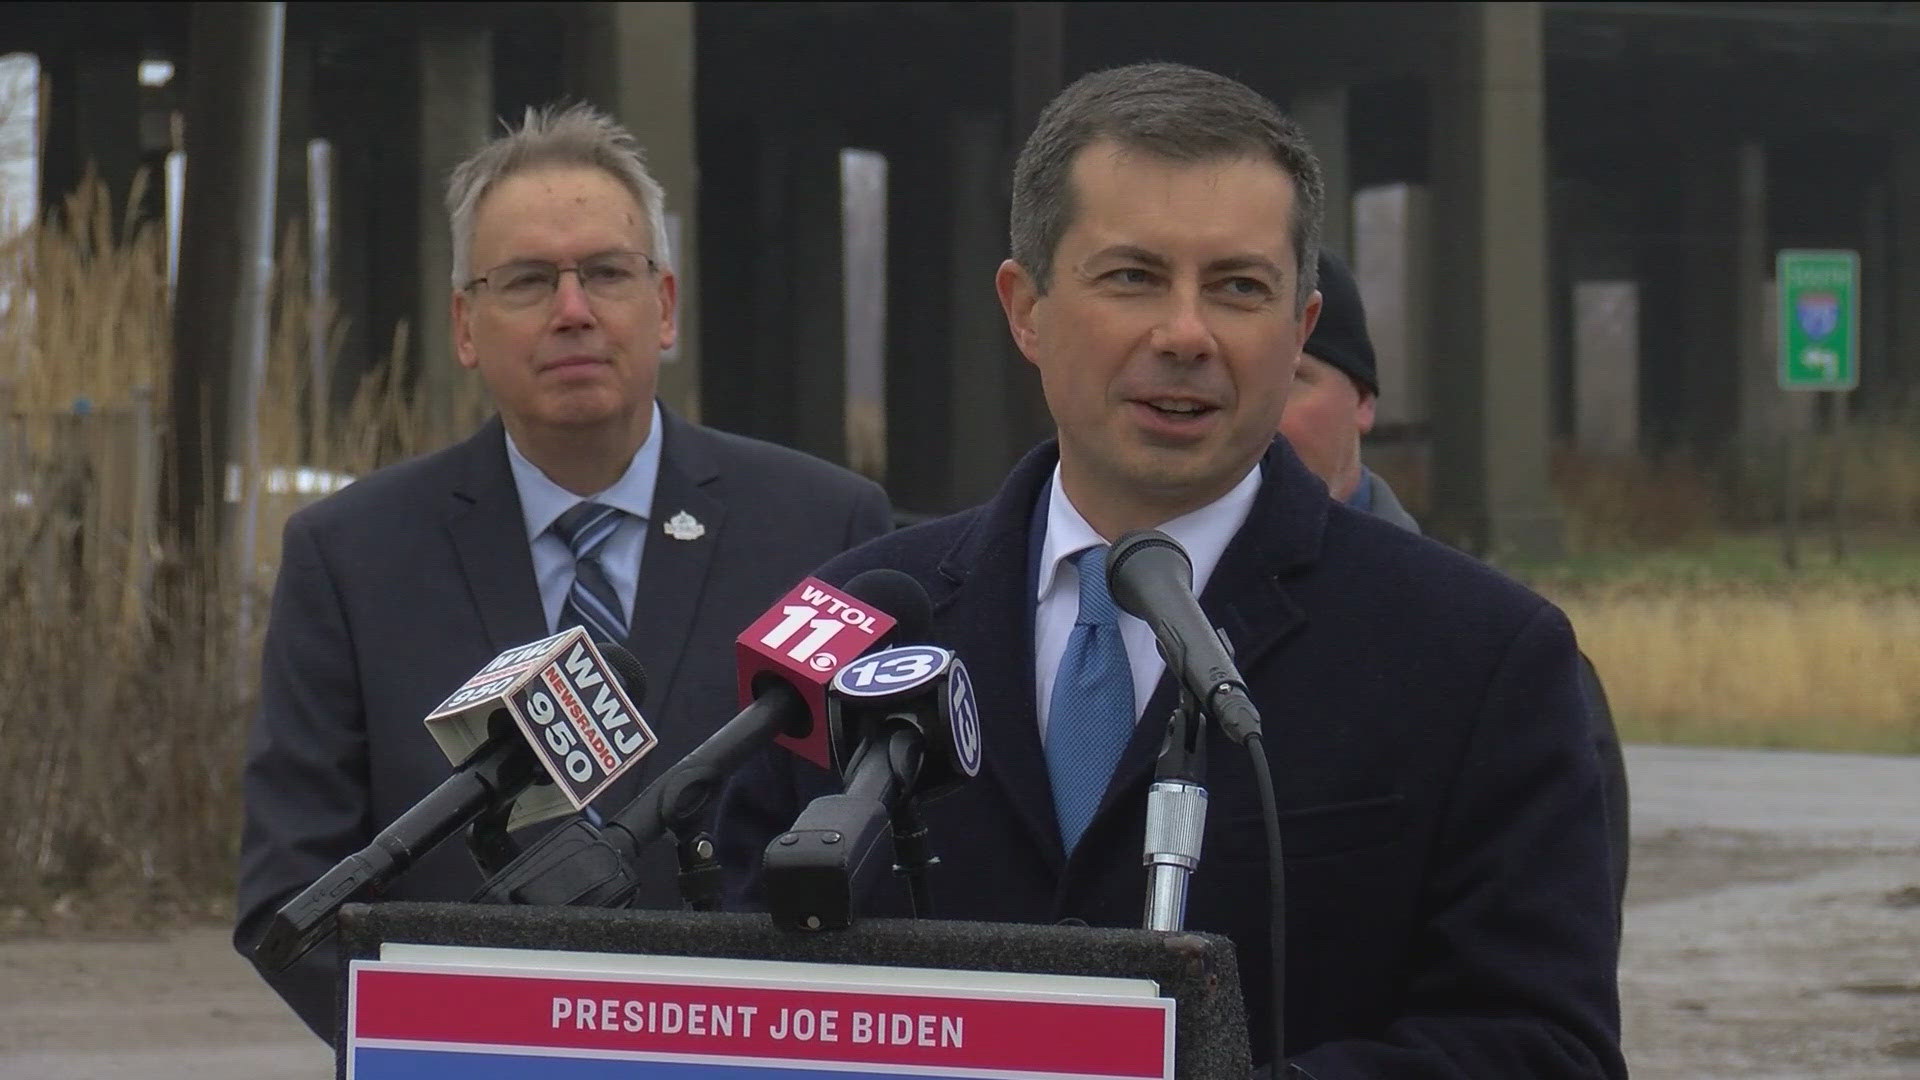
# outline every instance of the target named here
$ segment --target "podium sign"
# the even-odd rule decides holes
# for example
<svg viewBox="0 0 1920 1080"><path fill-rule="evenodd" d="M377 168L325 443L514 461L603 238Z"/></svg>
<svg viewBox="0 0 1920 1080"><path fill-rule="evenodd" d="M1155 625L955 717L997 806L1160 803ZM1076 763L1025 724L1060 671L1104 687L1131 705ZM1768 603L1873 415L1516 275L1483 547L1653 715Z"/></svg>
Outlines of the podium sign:
<svg viewBox="0 0 1920 1080"><path fill-rule="evenodd" d="M389 944L379 960L355 960L350 964L344 1074L353 1080L610 1080L637 1076L685 1080L842 1080L848 1076L926 1080L1005 1078L1072 1080L1171 1080L1174 1075L1174 1001L1160 996L1151 980L686 957L668 957Z"/></svg>

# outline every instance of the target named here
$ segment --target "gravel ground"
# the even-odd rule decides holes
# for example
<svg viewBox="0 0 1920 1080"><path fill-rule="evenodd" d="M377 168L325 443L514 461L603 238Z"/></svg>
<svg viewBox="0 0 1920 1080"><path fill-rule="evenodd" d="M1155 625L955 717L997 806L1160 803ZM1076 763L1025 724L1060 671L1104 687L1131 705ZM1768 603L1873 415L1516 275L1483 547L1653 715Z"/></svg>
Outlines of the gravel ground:
<svg viewBox="0 0 1920 1080"><path fill-rule="evenodd" d="M1920 759L1636 746L1628 749L1634 813L1634 848L1621 970L1624 1036L1634 1075L1642 1080L1920 1080ZM0 941L0 1080L318 1080L331 1075L331 1052L310 1036L229 948L223 927L148 936L31 937Z"/></svg>
<svg viewBox="0 0 1920 1080"><path fill-rule="evenodd" d="M1884 1080L1920 1078L1920 758L1632 747L1628 756L1634 815L1634 842L1621 971L1624 1038L1635 1076L1647 1080Z"/></svg>

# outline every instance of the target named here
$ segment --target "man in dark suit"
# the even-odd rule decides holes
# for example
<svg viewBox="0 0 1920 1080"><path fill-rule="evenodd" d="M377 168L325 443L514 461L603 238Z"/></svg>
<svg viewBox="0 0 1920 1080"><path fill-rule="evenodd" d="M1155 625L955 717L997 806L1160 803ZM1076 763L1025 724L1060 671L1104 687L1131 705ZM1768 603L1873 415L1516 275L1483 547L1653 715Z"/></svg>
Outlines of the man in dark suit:
<svg viewBox="0 0 1920 1080"><path fill-rule="evenodd" d="M654 394L660 353L674 342L675 278L668 265L661 195L629 134L603 116L581 107L529 115L524 126L485 147L453 174L448 200L456 246L451 312L459 362L484 380L499 413L463 444L366 476L289 520L263 656L262 702L248 748L235 946L247 955L277 908L418 801L451 772L421 718L497 653L576 624L630 647L649 676L641 708L661 743L601 801L616 809L734 713L733 637L815 565L889 528L887 497L872 481L791 450L702 428L658 407ZM324 1039L335 1028L335 961L323 948L270 982ZM422 860L386 893L390 898L466 900L482 882L465 851L452 843ZM674 862L667 850L645 869L648 904L676 904Z"/></svg>
<svg viewBox="0 0 1920 1080"><path fill-rule="evenodd" d="M1191 882L1187 925L1235 940L1257 1064L1271 1058L1269 905L1285 902L1287 1075L1324 1079L1619 1077L1616 941L1597 765L1582 714L1571 628L1554 606L1465 556L1333 501L1274 429L1320 301L1313 284L1321 186L1317 164L1295 126L1244 85L1182 66L1144 65L1085 76L1045 109L1015 168L1011 256L995 280L1015 341L1038 370L1059 437L1029 453L987 505L876 540L827 564L821 576L841 582L870 567L896 567L920 581L933 601L933 641L955 648L972 675L984 735L982 774L923 815L938 863L929 873L930 897L941 918L1138 926L1143 915L1145 792L1175 694L1143 623L1117 613L1104 585L1105 546L1130 529L1160 527L1189 551L1202 607L1227 632L1264 723L1287 855L1284 900L1269 895L1255 779L1243 753L1213 730L1205 779L1211 796L1200 865ZM834 787L820 770L776 751L733 779L718 824L735 904L758 903L761 852L808 800ZM906 914L902 888L868 897L872 914Z"/></svg>

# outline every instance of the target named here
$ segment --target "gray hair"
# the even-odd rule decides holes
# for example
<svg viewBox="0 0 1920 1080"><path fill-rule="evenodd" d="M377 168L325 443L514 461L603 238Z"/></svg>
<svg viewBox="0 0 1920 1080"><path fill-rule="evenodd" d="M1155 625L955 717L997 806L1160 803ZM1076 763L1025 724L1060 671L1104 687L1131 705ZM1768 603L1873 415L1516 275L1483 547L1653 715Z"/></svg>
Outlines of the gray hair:
<svg viewBox="0 0 1920 1080"><path fill-rule="evenodd" d="M644 156L632 134L609 116L583 103L568 106L552 105L537 110L529 107L518 130L511 127L458 165L451 174L446 198L453 243L452 285L458 290L470 280L474 269L469 266L475 216L482 199L498 183L514 175L543 168L560 167L597 168L622 183L643 211L651 232L653 258L662 269L672 264L665 223L664 190L645 167Z"/></svg>
<svg viewBox="0 0 1920 1080"><path fill-rule="evenodd" d="M1092 73L1077 80L1046 105L1018 157L1014 172L1010 225L1011 257L1025 268L1043 295L1051 285L1053 256L1074 215L1071 171L1076 157L1087 145L1105 140L1173 162L1196 163L1249 157L1271 161L1291 177L1295 191L1290 233L1296 256L1296 309L1303 307L1317 284L1317 256L1325 191L1320 166L1301 129L1269 100L1236 80L1184 65L1148 62Z"/></svg>

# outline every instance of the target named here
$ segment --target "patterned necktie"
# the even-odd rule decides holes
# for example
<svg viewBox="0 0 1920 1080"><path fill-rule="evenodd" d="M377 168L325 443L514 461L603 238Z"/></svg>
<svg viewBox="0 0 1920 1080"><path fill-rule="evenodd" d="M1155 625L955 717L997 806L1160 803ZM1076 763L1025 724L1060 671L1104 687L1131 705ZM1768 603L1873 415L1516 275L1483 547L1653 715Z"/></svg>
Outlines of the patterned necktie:
<svg viewBox="0 0 1920 1080"><path fill-rule="evenodd" d="M627 626L617 592L607 578L597 553L627 516L622 510L584 500L562 514L552 526L552 531L571 548L575 559L575 575L560 614L560 630L577 625L584 627L597 642L625 643Z"/></svg>
<svg viewBox="0 0 1920 1080"><path fill-rule="evenodd" d="M1079 611L1052 685L1045 750L1063 846L1070 854L1096 811L1135 723L1133 676L1117 622L1118 612L1106 585L1107 546L1097 546L1078 555Z"/></svg>

